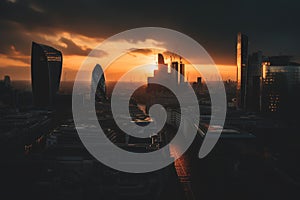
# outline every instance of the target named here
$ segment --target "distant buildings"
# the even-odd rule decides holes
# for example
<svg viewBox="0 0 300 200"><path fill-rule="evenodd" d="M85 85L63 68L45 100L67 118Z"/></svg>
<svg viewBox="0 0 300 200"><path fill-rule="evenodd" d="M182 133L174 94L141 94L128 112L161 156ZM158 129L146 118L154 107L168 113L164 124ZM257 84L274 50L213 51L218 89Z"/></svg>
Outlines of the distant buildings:
<svg viewBox="0 0 300 200"><path fill-rule="evenodd" d="M0 80L0 88L2 89L6 88L10 88L11 87L11 83L10 76L6 75L5 75L3 80Z"/></svg>
<svg viewBox="0 0 300 200"><path fill-rule="evenodd" d="M6 75L4 77L3 84L4 82L4 87L11 87L11 83L10 76Z"/></svg>
<svg viewBox="0 0 300 200"><path fill-rule="evenodd" d="M184 65L181 61L181 58L179 62L175 61L171 62L170 67L170 71L169 73L168 65L169 64L165 63L164 58L162 54L158 54L158 69L154 71L154 76L152 77L148 77L147 82L147 93L149 94L149 98L147 102L146 109L147 113L148 112L148 108L155 103L156 104L160 104L166 106L171 106L178 105L178 101L176 97L173 93L175 91L171 91L170 88L164 86L156 83L172 83L173 88L187 87L187 85L184 79L185 72Z"/></svg>
<svg viewBox="0 0 300 200"><path fill-rule="evenodd" d="M9 76L5 76L3 80L0 80L0 107L2 103L3 104L8 105L13 105L14 103L14 92L11 87L10 78Z"/></svg>
<svg viewBox="0 0 300 200"><path fill-rule="evenodd" d="M11 87L11 82L10 77L6 75L3 80L0 80L0 88L1 90L6 89Z"/></svg>
<svg viewBox="0 0 300 200"><path fill-rule="evenodd" d="M199 95L202 90L202 85L203 87L202 82L202 77L197 77L197 82L193 82L192 86L197 96L198 95Z"/></svg>
<svg viewBox="0 0 300 200"><path fill-rule="evenodd" d="M170 81L177 85L179 84L183 85L185 82L185 67L180 58L180 64L176 61L172 62L170 66L170 74L168 70L168 65L169 64L165 63L163 55L159 53L158 56L158 69L154 71L154 76L152 77L148 77L148 91L162 92L164 89L156 84L152 84L151 82L156 82L165 81L169 82ZM180 77L178 81L178 79L180 73Z"/></svg>
<svg viewBox="0 0 300 200"><path fill-rule="evenodd" d="M45 108L53 106L55 98L56 92L57 94L59 88L62 68L62 53L59 51L49 46L38 44L32 41L31 65L31 71L32 87L34 106Z"/></svg>

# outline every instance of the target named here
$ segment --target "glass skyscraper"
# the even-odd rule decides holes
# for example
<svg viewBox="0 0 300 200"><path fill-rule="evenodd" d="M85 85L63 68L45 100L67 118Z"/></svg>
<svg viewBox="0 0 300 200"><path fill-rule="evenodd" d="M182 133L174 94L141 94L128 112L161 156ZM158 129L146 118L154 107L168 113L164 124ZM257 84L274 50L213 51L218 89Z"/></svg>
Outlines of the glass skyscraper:
<svg viewBox="0 0 300 200"><path fill-rule="evenodd" d="M34 104L35 106L45 108L53 106L56 94L59 88L62 68L62 53L59 51L49 46L32 42L31 63L31 72L32 88Z"/></svg>
<svg viewBox="0 0 300 200"><path fill-rule="evenodd" d="M246 104L245 110L248 111L252 111L256 112L260 111L261 107L260 102L261 79L262 73L262 62L263 58L261 50L248 56L247 76L246 93L245 106Z"/></svg>
<svg viewBox="0 0 300 200"><path fill-rule="evenodd" d="M102 102L106 100L107 99L106 94L106 86L104 73L102 68L98 63L94 68L94 69L92 73L92 81L91 88L92 86L91 98L95 98L95 101L98 102Z"/></svg>
<svg viewBox="0 0 300 200"><path fill-rule="evenodd" d="M244 108L245 106L246 93L247 85L247 69L248 45L248 37L245 35L241 33L238 33L237 42L237 104L238 108Z"/></svg>
<svg viewBox="0 0 300 200"><path fill-rule="evenodd" d="M262 91L262 111L273 113L285 114L284 116L290 115L295 112L297 115L300 110L299 107L300 96L299 92L300 86L300 65L296 63L292 63L286 60L286 56L277 56L275 57L270 57L267 61L263 63L263 71L262 76L263 80Z"/></svg>

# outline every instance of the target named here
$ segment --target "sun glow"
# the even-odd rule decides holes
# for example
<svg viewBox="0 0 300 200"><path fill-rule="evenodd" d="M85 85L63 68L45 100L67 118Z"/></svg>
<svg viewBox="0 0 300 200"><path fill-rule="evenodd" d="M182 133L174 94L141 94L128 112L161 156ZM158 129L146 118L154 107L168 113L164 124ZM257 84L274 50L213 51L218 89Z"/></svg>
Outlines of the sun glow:
<svg viewBox="0 0 300 200"><path fill-rule="evenodd" d="M157 53L163 53L164 55L166 64L170 65L171 61L179 61L179 57L173 55L164 48L164 43L151 39L147 39L143 41L111 41L109 52L101 52L103 53L98 55L105 59L106 56L114 52L117 48L121 46L128 50L128 53L121 56L108 66L101 66L105 68L105 74L108 81L116 81L129 70L139 66L147 65L148 66L143 68L129 81L146 81L148 76L149 77L153 76L154 72L157 68ZM41 34L37 34L35 38L41 38L35 42L37 42L55 47L63 53L63 80L70 81L74 80L81 65L87 57L90 51L89 50L97 47L104 39L102 38L91 38L78 34L66 32L59 32L53 35ZM0 59L1 63L0 67L26 67L26 68L30 67L30 55L26 55L19 52L15 46L11 46L11 55L0 54ZM217 65L219 71L224 81L229 79L235 80L236 65ZM187 81L191 82L196 81L201 74L191 67L192 65L183 60L186 65L186 74ZM22 79L30 79L29 73L26 73ZM22 77L19 75L10 74L13 79ZM77 54L72 54L72 47L74 51L75 46L77 50ZM79 50L83 51L78 55ZM132 49L133 46L137 49Z"/></svg>

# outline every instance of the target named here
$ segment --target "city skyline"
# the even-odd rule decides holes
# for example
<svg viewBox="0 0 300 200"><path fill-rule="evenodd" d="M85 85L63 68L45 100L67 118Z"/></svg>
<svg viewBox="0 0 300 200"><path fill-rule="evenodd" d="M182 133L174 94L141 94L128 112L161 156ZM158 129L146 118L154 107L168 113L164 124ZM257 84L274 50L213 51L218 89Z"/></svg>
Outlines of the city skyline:
<svg viewBox="0 0 300 200"><path fill-rule="evenodd" d="M299 133L300 93L300 28L298 20L299 1L266 0L192 1L165 1L77 0L73 1L61 0L44 1L36 0L0 0L0 24L1 28L0 59L0 147L1 185L0 198L5 199L60 199L163 200L228 199L233 200L298 199L300 188L300 137Z"/></svg>
<svg viewBox="0 0 300 200"><path fill-rule="evenodd" d="M137 66L139 66L151 64L156 65L158 61L156 57L157 52L161 52L165 56L167 64L171 67L171 63L176 61L179 62L181 56L177 55L175 56L170 52L166 51L164 47L155 43L159 43L154 40L150 39L140 43L140 46L149 45L153 46L153 49L137 49L131 50L129 48L133 43L126 42L124 43L119 43L117 42L111 45L124 45L131 51L123 55L111 63L107 71L108 77L108 81L117 81L123 73ZM95 55L80 56L74 58L64 54L63 50L59 49L64 56L64 61L62 71L62 81L74 81L77 72L80 66L87 56L93 56L91 57L101 56L101 51L99 54ZM18 66L20 62L16 61L8 61L8 64L12 63L16 65L13 67L0 67L0 75L9 75L14 80L31 80L30 71L30 63L25 67ZM235 72L236 65L221 65L215 64L224 80L235 80L236 77ZM189 63L185 60L186 67L185 74L187 75L186 79L190 82L195 82L200 74L194 69L194 65L199 63ZM146 82L146 77L153 75L155 68L150 68L145 70L132 79L138 82ZM208 68L211 66L204 64L200 64L204 67ZM70 68L69 65L74 66L74 68ZM30 59L30 55L26 59ZM162 50L156 50L156 48L160 49ZM172 62L171 57L173 57L173 61ZM98 53L98 50L95 51Z"/></svg>

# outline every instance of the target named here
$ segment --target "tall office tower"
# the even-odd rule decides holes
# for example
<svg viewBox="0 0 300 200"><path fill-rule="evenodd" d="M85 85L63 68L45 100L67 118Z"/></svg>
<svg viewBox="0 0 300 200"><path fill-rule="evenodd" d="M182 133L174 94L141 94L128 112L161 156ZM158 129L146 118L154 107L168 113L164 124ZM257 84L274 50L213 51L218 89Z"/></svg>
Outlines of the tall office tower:
<svg viewBox="0 0 300 200"><path fill-rule="evenodd" d="M164 62L164 58L162 54L159 53L158 56L158 64L166 64Z"/></svg>
<svg viewBox="0 0 300 200"><path fill-rule="evenodd" d="M178 84L178 72L179 74L178 70L179 64L178 62L172 62L171 65L171 73L174 74L175 83Z"/></svg>
<svg viewBox="0 0 300 200"><path fill-rule="evenodd" d="M247 87L246 88L247 80L247 66L248 46L248 37L245 35L241 33L238 33L237 42L237 104L238 108L242 109L245 108L246 91Z"/></svg>
<svg viewBox="0 0 300 200"><path fill-rule="evenodd" d="M168 65L164 62L164 58L162 54L159 53L158 56L158 70L155 70L154 72L154 76L156 72L157 74L159 71L161 75L165 75L163 74L168 73Z"/></svg>
<svg viewBox="0 0 300 200"><path fill-rule="evenodd" d="M260 94L261 86L262 66L262 53L263 52L259 51L248 56L247 77L247 82L246 87L247 85L246 92L247 90L246 97L246 106L244 110L257 112L260 111Z"/></svg>
<svg viewBox="0 0 300 200"><path fill-rule="evenodd" d="M292 117L299 114L300 110L300 104L299 106L300 98L300 93L299 95L300 87L300 64L296 63L290 62L288 56L276 56L274 57L269 57L263 64L263 72L262 76L263 80L262 91L262 111L270 113L275 113L279 114L285 118Z"/></svg>
<svg viewBox="0 0 300 200"><path fill-rule="evenodd" d="M93 73L92 71L91 91L91 98L95 98L95 101L98 102L102 102L106 100L106 86L104 73L102 68L98 63L94 68Z"/></svg>
<svg viewBox="0 0 300 200"><path fill-rule="evenodd" d="M180 84L183 84L185 80L184 81L185 77L185 64L184 64L180 62L180 76L181 74L180 79Z"/></svg>
<svg viewBox="0 0 300 200"><path fill-rule="evenodd" d="M33 98L35 106L44 108L53 106L56 94L59 88L62 68L62 53L59 51L49 46L44 45L33 42L32 41L31 64L31 72L32 86Z"/></svg>

